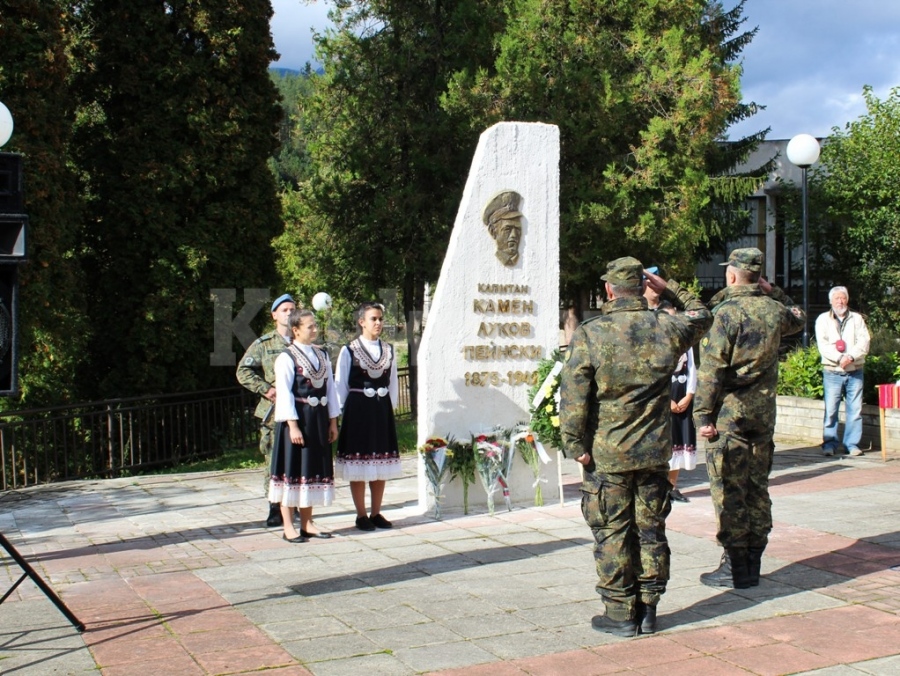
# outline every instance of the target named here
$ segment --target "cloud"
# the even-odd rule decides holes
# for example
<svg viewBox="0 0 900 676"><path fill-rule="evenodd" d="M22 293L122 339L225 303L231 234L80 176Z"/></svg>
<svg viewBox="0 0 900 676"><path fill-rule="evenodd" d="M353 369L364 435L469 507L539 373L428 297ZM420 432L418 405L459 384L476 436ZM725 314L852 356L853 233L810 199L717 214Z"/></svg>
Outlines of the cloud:
<svg viewBox="0 0 900 676"><path fill-rule="evenodd" d="M893 87L900 85L900 67L895 56L900 48L900 3L869 0L842 2L835 0L748 0L744 7L745 29L759 28L757 35L743 53L742 98L766 106L766 110L732 128L729 132L730 138L737 138L770 126L769 139L786 139L803 132L819 136L828 135L834 126L841 127L866 112L861 93L865 85L871 85L878 97L885 97Z"/></svg>

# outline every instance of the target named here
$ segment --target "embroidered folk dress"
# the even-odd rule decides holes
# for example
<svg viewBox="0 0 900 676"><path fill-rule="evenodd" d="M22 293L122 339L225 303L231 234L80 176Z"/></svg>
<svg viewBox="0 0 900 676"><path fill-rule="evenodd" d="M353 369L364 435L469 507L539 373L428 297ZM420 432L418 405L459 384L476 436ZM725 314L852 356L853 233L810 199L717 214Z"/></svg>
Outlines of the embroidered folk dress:
<svg viewBox="0 0 900 676"><path fill-rule="evenodd" d="M669 462L670 470L678 469L691 470L696 467L696 431L692 420L693 400L684 413L672 413L672 456ZM676 371L672 377L670 396L672 401L678 402L688 393L696 393L697 377L692 353L690 349L680 358Z"/></svg>
<svg viewBox="0 0 900 676"><path fill-rule="evenodd" d="M338 359L335 390L343 412L335 464L337 472L347 481L372 481L398 478L402 475L393 410L398 398L397 368L392 346L379 340L371 341L360 336L341 349Z"/></svg>
<svg viewBox="0 0 900 676"><path fill-rule="evenodd" d="M276 435L272 457L269 501L290 507L330 506L334 497L334 475L332 449L328 439L330 419L339 415L340 409L334 386L331 364L325 352L313 346L294 342L275 360L276 398L275 409ZM303 436L304 446L292 444L288 420L297 420Z"/></svg>

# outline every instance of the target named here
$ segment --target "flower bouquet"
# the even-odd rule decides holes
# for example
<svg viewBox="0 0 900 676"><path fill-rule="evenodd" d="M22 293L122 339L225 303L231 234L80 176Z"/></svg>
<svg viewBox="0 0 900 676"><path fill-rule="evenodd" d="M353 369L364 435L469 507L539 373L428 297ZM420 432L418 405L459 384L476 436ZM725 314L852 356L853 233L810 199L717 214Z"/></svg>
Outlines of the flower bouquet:
<svg viewBox="0 0 900 676"><path fill-rule="evenodd" d="M472 444L462 443L451 439L448 446L448 461L451 480L457 479L461 480L463 492L463 502L464 514L468 514L468 488L475 478L475 455Z"/></svg>
<svg viewBox="0 0 900 676"><path fill-rule="evenodd" d="M531 469L535 480L533 484L535 491L535 507L544 505L541 483L548 481L541 476L541 463L546 464L550 462L550 458L546 452L542 444L534 433L524 425L519 425L511 437L510 441Z"/></svg>
<svg viewBox="0 0 900 676"><path fill-rule="evenodd" d="M441 502L443 495L443 489L446 477L450 472L450 460L453 454L448 441L439 437L427 439L423 445L418 450L423 458L426 476L432 489L434 497L434 519L441 519Z"/></svg>
<svg viewBox="0 0 900 676"><path fill-rule="evenodd" d="M489 513L494 515L494 494L498 488L502 488L502 493L508 509L512 511L508 485L508 478L514 452L514 448L509 441L509 435L500 430L486 434L480 434L474 437L472 445L475 450L475 461L476 469L487 494Z"/></svg>

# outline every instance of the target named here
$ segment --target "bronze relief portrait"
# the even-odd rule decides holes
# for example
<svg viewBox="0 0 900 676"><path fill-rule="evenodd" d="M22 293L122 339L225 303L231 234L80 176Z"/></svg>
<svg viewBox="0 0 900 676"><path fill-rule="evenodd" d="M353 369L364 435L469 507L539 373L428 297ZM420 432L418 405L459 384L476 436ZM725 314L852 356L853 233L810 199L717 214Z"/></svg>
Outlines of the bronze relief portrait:
<svg viewBox="0 0 900 676"><path fill-rule="evenodd" d="M519 258L519 248L521 240L522 229L521 218L523 214L519 210L522 198L519 194L513 191L503 191L494 196L488 203L483 212L483 220L491 236L495 240L497 248L495 255L502 264L509 267L515 266Z"/></svg>

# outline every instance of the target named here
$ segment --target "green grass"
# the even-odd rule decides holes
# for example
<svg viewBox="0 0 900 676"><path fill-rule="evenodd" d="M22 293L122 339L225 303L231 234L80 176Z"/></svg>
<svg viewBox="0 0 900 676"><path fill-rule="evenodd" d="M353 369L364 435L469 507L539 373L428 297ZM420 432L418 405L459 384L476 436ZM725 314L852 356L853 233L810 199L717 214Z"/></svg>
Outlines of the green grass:
<svg viewBox="0 0 900 676"><path fill-rule="evenodd" d="M220 456L204 459L184 462L170 467L151 470L145 474L169 474L199 472L222 472L261 468L265 461L259 450L258 443L244 448L228 449Z"/></svg>
<svg viewBox="0 0 900 676"><path fill-rule="evenodd" d="M402 420L396 422L396 429L398 440L398 446L401 454L406 454L415 453L417 448L417 433L416 420Z"/></svg>

